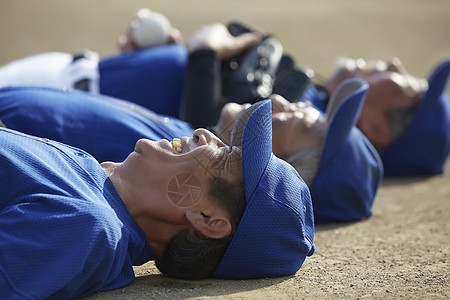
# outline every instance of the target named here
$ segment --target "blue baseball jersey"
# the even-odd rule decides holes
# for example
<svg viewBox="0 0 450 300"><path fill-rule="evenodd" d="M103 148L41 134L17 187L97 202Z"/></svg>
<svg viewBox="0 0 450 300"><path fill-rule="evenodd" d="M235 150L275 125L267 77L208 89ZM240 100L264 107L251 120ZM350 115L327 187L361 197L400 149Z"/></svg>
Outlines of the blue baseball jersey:
<svg viewBox="0 0 450 300"><path fill-rule="evenodd" d="M0 89L0 120L9 128L32 135L51 139L80 148L94 156L99 162L108 161L123 161L133 150L138 139L145 138L155 140L166 139L171 140L176 137L187 136L192 136L193 130L190 124L169 116L156 114L142 106L126 101L101 95L92 95L82 91L64 91L50 88L34 87L10 87Z"/></svg>
<svg viewBox="0 0 450 300"><path fill-rule="evenodd" d="M132 282L134 278L133 265L140 265L154 258L145 235L132 218L107 175L95 159L82 150L53 141L26 135L12 130L0 128L0 192L2 196L0 200L0 299L65 299L85 296L94 292L120 288Z"/></svg>
<svg viewBox="0 0 450 300"><path fill-rule="evenodd" d="M153 47L103 58L99 60L98 55L92 54L87 57L78 57L75 61L73 55L61 52L46 52L19 59L0 67L0 87L15 86L40 86L58 88L78 88L88 90L93 94L102 94L113 97L128 100L148 108L156 112L177 117L183 92L188 58L186 46L176 44Z"/></svg>
<svg viewBox="0 0 450 300"><path fill-rule="evenodd" d="M150 109L155 112L176 117L179 115L179 109L184 87L185 76L188 60L188 56L186 48L181 45L165 45L141 50L105 58L100 61L98 67L100 78L99 83L100 89L100 93L109 96L130 101Z"/></svg>

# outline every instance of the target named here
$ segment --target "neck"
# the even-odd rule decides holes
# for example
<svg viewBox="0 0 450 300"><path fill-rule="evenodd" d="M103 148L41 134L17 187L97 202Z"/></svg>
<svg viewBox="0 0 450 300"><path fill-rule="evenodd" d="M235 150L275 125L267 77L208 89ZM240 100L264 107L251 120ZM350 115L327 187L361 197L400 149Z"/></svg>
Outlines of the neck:
<svg viewBox="0 0 450 300"><path fill-rule="evenodd" d="M187 228L187 222L185 218L183 210L175 207L171 204L167 198L167 191L159 189L155 185L145 180L140 176L125 166L121 163L105 162L100 165L108 175L121 199L124 203L133 219L146 235L153 252L157 256L162 254L169 240L178 232L183 229Z"/></svg>
<svg viewBox="0 0 450 300"><path fill-rule="evenodd" d="M107 174L112 182L117 192L122 200L126 206L131 215L134 219L140 215L143 208L139 204L143 202L135 201L136 199L140 199L142 198L138 195L141 190L133 181L128 175L123 172L127 172L123 169L122 163L105 162L100 164L104 170Z"/></svg>
<svg viewBox="0 0 450 300"><path fill-rule="evenodd" d="M146 235L148 241L153 252L157 256L162 256L167 245L174 235L183 230L189 228L185 225L179 225L177 226L156 220L143 217L134 219L136 222Z"/></svg>

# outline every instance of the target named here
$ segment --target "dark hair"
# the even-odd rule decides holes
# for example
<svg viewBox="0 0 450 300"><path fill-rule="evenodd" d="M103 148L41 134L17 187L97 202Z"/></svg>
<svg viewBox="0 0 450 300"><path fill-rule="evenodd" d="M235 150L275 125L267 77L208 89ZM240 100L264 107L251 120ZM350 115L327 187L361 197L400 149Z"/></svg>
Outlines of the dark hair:
<svg viewBox="0 0 450 300"><path fill-rule="evenodd" d="M238 225L246 206L244 187L243 182L233 183L218 177L214 177L210 183L208 194L214 198L222 207L228 211L230 220L232 227L232 231L230 235L223 239L212 239L206 237L192 229L187 229L179 232L169 241L162 256L155 259L156 266L164 274L171 277L194 280L212 277L213 273L219 264Z"/></svg>
<svg viewBox="0 0 450 300"><path fill-rule="evenodd" d="M406 129L412 122L415 118L418 105L402 108L396 108L392 109L387 112L387 116L389 124L390 132L392 136L393 140L397 139ZM385 149L381 147L377 147L377 151L380 153Z"/></svg>
<svg viewBox="0 0 450 300"><path fill-rule="evenodd" d="M308 146L302 147L297 151L280 157L294 167L299 174L306 183L308 187L311 187L318 173L322 154L323 146L310 145Z"/></svg>
<svg viewBox="0 0 450 300"><path fill-rule="evenodd" d="M389 121L390 129L393 137L396 138L411 124L416 115L417 105L408 107L392 109L387 113Z"/></svg>

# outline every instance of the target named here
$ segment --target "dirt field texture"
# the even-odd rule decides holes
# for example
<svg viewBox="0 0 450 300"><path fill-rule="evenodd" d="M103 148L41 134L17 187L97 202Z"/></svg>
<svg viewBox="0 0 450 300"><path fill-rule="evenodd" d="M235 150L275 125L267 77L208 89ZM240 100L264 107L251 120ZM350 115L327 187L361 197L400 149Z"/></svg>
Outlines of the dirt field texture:
<svg viewBox="0 0 450 300"><path fill-rule="evenodd" d="M74 52L85 47L97 51L103 57L115 54L117 37L123 32L131 16L138 8L145 7L164 13L182 33L185 39L205 24L235 20L243 21L270 32L283 43L285 52L292 54L300 65L306 65L325 77L330 74L338 56L361 57L368 59L388 59L398 56L411 74L426 77L437 62L450 55L450 1L446 0L310 0L215 0L165 1L59 0L1 0L0 5L0 65L19 58L45 51L57 51ZM287 277L253 280L217 280L187 281L170 279L161 275L151 262L136 268L136 282L122 289L93 295L88 299L281 299L364 298L443 299L450 298L450 169L448 174L424 178L388 178L384 180L376 198L373 217L360 222L317 226L315 235L316 253L307 259L301 269L295 274Z"/></svg>

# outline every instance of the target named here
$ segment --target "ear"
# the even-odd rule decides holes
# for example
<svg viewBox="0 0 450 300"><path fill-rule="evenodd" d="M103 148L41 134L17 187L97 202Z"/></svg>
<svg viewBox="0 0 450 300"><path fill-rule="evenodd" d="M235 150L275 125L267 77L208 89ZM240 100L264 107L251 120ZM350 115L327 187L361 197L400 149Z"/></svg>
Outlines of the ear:
<svg viewBox="0 0 450 300"><path fill-rule="evenodd" d="M191 211L186 211L186 217L190 224L198 231L205 236L209 238L216 239L221 239L226 237L230 235L232 227L229 218L221 212L213 212Z"/></svg>

